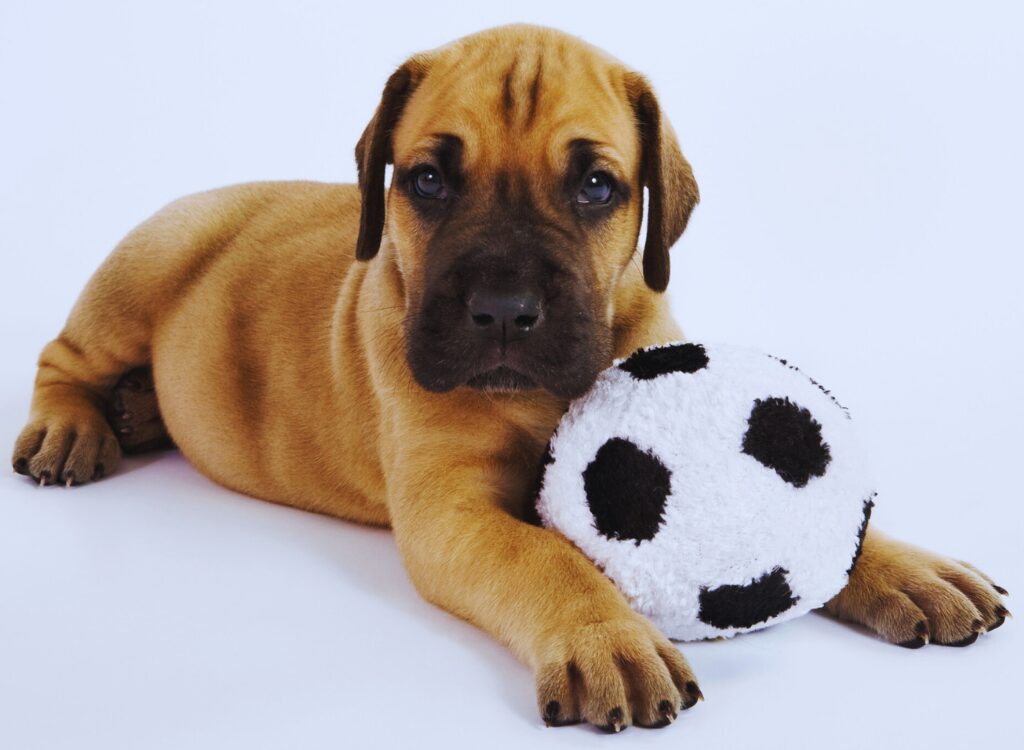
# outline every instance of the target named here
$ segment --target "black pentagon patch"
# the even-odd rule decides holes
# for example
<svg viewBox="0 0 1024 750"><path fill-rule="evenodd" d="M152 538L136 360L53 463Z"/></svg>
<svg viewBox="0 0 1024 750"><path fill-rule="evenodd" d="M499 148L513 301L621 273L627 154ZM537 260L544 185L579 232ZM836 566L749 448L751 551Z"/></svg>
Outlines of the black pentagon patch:
<svg viewBox="0 0 1024 750"><path fill-rule="evenodd" d="M877 493L873 493L868 499L864 501L863 510L863 519L858 531L858 541L850 566L847 571L847 577L851 574L861 554L864 540L874 503L873 499Z"/></svg>
<svg viewBox="0 0 1024 750"><path fill-rule="evenodd" d="M787 398L773 397L756 401L748 419L748 429L743 439L742 450L768 468L775 470L782 479L796 487L805 487L812 476L822 477L831 459L829 446L822 438L821 427L808 410L793 403Z"/></svg>
<svg viewBox="0 0 1024 750"><path fill-rule="evenodd" d="M724 585L711 590L705 587L701 588L699 599L700 608L698 616L701 621L718 629L747 628L766 621L788 610L800 600L794 596L786 578L788 570L777 567L747 585Z"/></svg>
<svg viewBox="0 0 1024 750"><path fill-rule="evenodd" d="M586 496L598 531L608 539L635 540L636 544L654 537L661 526L666 499L670 491L671 473L657 457L644 451L628 440L613 437L603 444L583 473Z"/></svg>
<svg viewBox="0 0 1024 750"><path fill-rule="evenodd" d="M619 365L621 369L629 373L637 380L649 380L661 375L672 373L693 373L707 366L709 360L703 345L688 343L637 351Z"/></svg>

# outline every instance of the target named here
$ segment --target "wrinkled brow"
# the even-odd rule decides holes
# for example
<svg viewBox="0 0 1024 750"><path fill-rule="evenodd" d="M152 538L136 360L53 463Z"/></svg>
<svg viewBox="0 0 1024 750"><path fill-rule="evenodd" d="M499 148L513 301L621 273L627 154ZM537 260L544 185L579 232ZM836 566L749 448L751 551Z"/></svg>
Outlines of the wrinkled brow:
<svg viewBox="0 0 1024 750"><path fill-rule="evenodd" d="M589 172L596 169L610 173L619 184L618 189L621 195L625 198L629 193L628 184L629 176L623 169L614 151L598 141L584 138L576 138L569 142L567 150L567 165L565 177L568 187L578 186Z"/></svg>
<svg viewBox="0 0 1024 750"><path fill-rule="evenodd" d="M423 139L409 151L409 160L416 163L435 162L437 166L443 169L449 165L457 165L461 160L464 144L462 138L454 134L448 133L432 133Z"/></svg>

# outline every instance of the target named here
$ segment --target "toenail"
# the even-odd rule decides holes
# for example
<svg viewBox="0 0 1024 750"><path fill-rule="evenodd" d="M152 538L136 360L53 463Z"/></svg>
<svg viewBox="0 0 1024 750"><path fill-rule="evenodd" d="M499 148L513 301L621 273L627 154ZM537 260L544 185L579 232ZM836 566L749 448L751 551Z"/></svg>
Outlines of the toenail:
<svg viewBox="0 0 1024 750"><path fill-rule="evenodd" d="M698 701L703 700L704 697L699 687L695 681L688 681L685 686L688 695L686 700L685 698L683 704L683 710L688 709L695 705Z"/></svg>
<svg viewBox="0 0 1024 750"><path fill-rule="evenodd" d="M557 718L560 711L560 702L552 700L545 706L544 717L546 721L553 721Z"/></svg>
<svg viewBox="0 0 1024 750"><path fill-rule="evenodd" d="M917 649L922 647L927 644L926 638L922 636L915 637L917 638L898 643L898 646L910 649Z"/></svg>
<svg viewBox="0 0 1024 750"><path fill-rule="evenodd" d="M623 721L624 713L622 707L615 707L608 712L608 723L606 730L615 732L619 732L624 728Z"/></svg>
<svg viewBox="0 0 1024 750"><path fill-rule="evenodd" d="M978 639L979 633L976 631L960 641L944 644L943 645L954 647L963 647L971 645Z"/></svg>

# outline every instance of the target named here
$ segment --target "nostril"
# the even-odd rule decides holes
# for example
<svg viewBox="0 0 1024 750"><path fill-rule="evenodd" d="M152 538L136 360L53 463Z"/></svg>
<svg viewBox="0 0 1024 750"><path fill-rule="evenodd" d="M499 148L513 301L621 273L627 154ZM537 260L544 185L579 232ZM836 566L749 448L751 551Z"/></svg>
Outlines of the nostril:
<svg viewBox="0 0 1024 750"><path fill-rule="evenodd" d="M542 323L543 313L541 302L535 295L528 293L484 290L471 295L466 301L467 313L466 324L480 333L489 337L503 337L513 335L519 339Z"/></svg>
<svg viewBox="0 0 1024 750"><path fill-rule="evenodd" d="M536 324L539 316L535 315L522 314L514 318L514 322L516 327L522 330L528 330Z"/></svg>

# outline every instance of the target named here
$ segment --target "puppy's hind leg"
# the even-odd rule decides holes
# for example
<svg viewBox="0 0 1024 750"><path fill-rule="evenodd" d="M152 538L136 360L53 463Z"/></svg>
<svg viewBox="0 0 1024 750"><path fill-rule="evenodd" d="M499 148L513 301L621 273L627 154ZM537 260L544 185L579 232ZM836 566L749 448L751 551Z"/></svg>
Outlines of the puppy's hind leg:
<svg viewBox="0 0 1024 750"><path fill-rule="evenodd" d="M173 448L174 444L168 433L160 412L151 368L146 367L133 370L125 374L116 385L108 405L107 418L116 435L122 451L126 454L136 454Z"/></svg>

